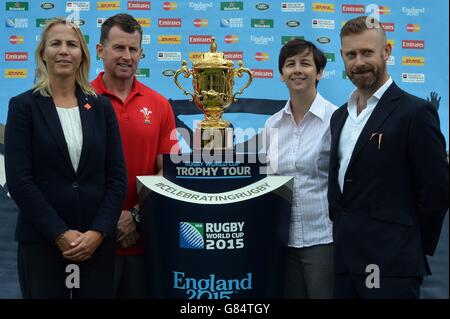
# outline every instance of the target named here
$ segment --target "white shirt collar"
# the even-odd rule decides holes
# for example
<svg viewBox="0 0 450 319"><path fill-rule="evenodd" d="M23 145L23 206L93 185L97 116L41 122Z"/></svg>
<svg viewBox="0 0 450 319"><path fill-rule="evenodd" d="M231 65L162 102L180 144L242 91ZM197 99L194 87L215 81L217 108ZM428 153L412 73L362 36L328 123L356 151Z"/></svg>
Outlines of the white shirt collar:
<svg viewBox="0 0 450 319"><path fill-rule="evenodd" d="M317 92L314 100L307 113L311 113L323 121L325 116L325 104L326 100L321 96L319 92ZM290 105L290 100L289 98L283 110L283 114L285 114L289 116L293 116L292 113Z"/></svg>
<svg viewBox="0 0 450 319"><path fill-rule="evenodd" d="M376 98L374 99L380 100L382 96L389 87L393 82L393 81L390 75L388 79L369 99ZM357 91L359 90L355 89L350 95L349 97L348 104L349 106L352 105L356 104Z"/></svg>

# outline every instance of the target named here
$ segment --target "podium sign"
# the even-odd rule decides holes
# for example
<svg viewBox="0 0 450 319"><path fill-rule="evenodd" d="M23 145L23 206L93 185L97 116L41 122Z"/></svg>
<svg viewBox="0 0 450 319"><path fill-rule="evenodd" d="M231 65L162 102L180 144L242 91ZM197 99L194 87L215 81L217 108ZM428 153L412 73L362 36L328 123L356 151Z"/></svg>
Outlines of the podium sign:
<svg viewBox="0 0 450 319"><path fill-rule="evenodd" d="M186 188L160 176L142 176L138 178L142 216L141 224L144 244L146 271L148 275L149 297L154 298L185 299L237 299L260 298L278 298L282 297L290 216L293 177L269 176L241 188L219 193L210 193ZM207 188L210 182L206 181L203 188Z"/></svg>

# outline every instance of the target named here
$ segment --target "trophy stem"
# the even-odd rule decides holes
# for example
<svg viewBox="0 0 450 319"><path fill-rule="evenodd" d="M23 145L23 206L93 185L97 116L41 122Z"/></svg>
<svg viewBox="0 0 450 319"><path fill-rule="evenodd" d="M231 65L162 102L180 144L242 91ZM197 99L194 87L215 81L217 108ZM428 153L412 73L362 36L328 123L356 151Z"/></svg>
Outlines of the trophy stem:
<svg viewBox="0 0 450 319"><path fill-rule="evenodd" d="M194 133L193 150L196 151L204 151L202 150L211 151L229 151L233 150L233 129L229 127L227 128L196 128Z"/></svg>

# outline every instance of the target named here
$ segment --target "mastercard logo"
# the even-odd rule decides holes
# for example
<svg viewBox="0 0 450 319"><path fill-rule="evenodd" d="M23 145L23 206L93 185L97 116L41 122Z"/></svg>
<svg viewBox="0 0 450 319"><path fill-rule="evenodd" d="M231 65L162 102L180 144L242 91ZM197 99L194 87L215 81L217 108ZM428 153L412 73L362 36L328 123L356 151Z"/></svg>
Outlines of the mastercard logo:
<svg viewBox="0 0 450 319"><path fill-rule="evenodd" d="M236 35L226 35L224 39L224 42L228 44L234 43L233 44L240 42L239 41L239 37Z"/></svg>
<svg viewBox="0 0 450 319"><path fill-rule="evenodd" d="M176 10L177 8L177 3L175 2L164 2L163 5L163 9L166 10Z"/></svg>
<svg viewBox="0 0 450 319"><path fill-rule="evenodd" d="M390 14L391 12L391 11L390 7L384 6L378 6L378 14Z"/></svg>
<svg viewBox="0 0 450 319"><path fill-rule="evenodd" d="M419 24L407 24L406 29L409 32L419 32L421 28Z"/></svg>
<svg viewBox="0 0 450 319"><path fill-rule="evenodd" d="M256 61L267 61L269 58L269 54L264 52L257 52L254 57Z"/></svg>
<svg viewBox="0 0 450 319"><path fill-rule="evenodd" d="M23 44L24 42L24 37L22 36L18 36L12 35L11 37L10 35L9 42L12 44Z"/></svg>
<svg viewBox="0 0 450 319"><path fill-rule="evenodd" d="M194 26L197 27L207 27L208 25L208 20L206 19L195 19L193 22Z"/></svg>

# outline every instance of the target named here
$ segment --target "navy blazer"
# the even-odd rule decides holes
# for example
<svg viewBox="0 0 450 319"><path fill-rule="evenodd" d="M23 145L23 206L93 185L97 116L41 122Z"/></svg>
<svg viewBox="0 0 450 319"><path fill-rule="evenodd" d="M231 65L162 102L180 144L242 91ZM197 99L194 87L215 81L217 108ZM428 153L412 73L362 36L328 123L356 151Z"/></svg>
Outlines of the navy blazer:
<svg viewBox="0 0 450 319"><path fill-rule="evenodd" d="M440 131L438 114L431 104L402 90L394 82L381 98L358 138L345 175L343 193L338 184L338 173L339 167L338 150L340 135L348 115L347 104L335 111L331 119L331 141L328 197L330 218L333 222L333 231L336 272L341 273L347 270L353 273L365 274L367 264L375 264L379 266L381 276L420 276L430 273L425 254L432 255L436 248L445 214L448 208L449 173L445 150L445 139ZM381 144L377 139L382 133Z"/></svg>
<svg viewBox="0 0 450 319"><path fill-rule="evenodd" d="M119 129L113 108L109 100L105 97L85 95L78 86L76 93L82 126L83 142L79 165L76 173L72 165L61 124L52 98L43 96L30 90L10 99L5 132L5 171L9 192L20 210L16 230L16 240L23 242L44 242L53 243L59 235L69 229L81 231L94 230L104 233L107 237L114 238L116 234L116 225L121 212L127 185L126 171ZM87 102L91 107L85 107Z"/></svg>

